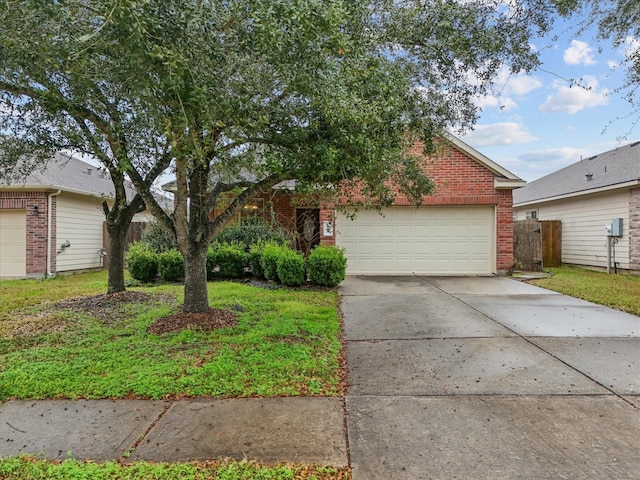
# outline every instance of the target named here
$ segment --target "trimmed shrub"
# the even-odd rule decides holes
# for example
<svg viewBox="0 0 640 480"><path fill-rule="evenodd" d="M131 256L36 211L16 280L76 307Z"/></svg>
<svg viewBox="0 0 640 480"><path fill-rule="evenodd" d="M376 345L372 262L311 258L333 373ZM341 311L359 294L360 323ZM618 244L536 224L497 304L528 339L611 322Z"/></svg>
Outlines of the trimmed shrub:
<svg viewBox="0 0 640 480"><path fill-rule="evenodd" d="M216 242L221 243L240 243L244 246L245 251L249 252L251 246L259 242L269 242L283 244L288 241L287 234L281 228L273 227L263 220L259 218L249 218L222 229L216 238Z"/></svg>
<svg viewBox="0 0 640 480"><path fill-rule="evenodd" d="M309 278L312 283L323 286L335 287L342 282L345 278L347 260L344 254L344 249L332 246L318 246L311 251L308 258L309 274Z"/></svg>
<svg viewBox="0 0 640 480"><path fill-rule="evenodd" d="M278 281L277 264L278 258L283 255L283 252L289 248L277 244L269 243L264 246L262 253L260 264L265 278L268 280Z"/></svg>
<svg viewBox="0 0 640 480"><path fill-rule="evenodd" d="M144 282L152 281L158 275L158 254L152 250L150 246L144 242L137 242L129 246L128 251L125 257L127 268L134 279Z"/></svg>
<svg viewBox="0 0 640 480"><path fill-rule="evenodd" d="M172 282L182 278L184 278L184 259L181 253L177 249L173 249L160 253L158 259L158 272L161 278L165 281Z"/></svg>
<svg viewBox="0 0 640 480"><path fill-rule="evenodd" d="M260 241L251 246L249 252L248 257L248 261L249 267L253 276L259 279L265 279L264 271L262 267L261 261L263 252L266 244Z"/></svg>
<svg viewBox="0 0 640 480"><path fill-rule="evenodd" d="M245 251L243 245L239 243L216 243L212 244L209 248L207 256L207 269L208 277L237 278L244 276L244 269L247 263L248 255Z"/></svg>
<svg viewBox="0 0 640 480"><path fill-rule="evenodd" d="M276 262L277 266L277 276L281 283L288 286L299 286L305 283L306 263L302 255L289 249L285 249L283 248L281 253L278 257Z"/></svg>
<svg viewBox="0 0 640 480"><path fill-rule="evenodd" d="M163 225L156 221L152 221L147 224L146 228L142 231L141 241L149 245L152 250L157 253L161 253L167 251L178 248L174 237Z"/></svg>

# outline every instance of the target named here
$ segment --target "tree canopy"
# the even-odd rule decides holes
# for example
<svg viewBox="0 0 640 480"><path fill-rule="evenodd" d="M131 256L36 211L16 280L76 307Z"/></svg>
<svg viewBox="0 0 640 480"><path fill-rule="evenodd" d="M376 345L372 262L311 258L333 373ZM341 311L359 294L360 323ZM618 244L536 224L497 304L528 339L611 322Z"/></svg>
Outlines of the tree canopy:
<svg viewBox="0 0 640 480"><path fill-rule="evenodd" d="M366 196L379 205L389 204L395 195L387 180L392 180L417 203L434 188L420 166L421 158L410 156L408 145L418 139L431 152L436 137L447 130L472 126L478 113L473 100L487 91L498 70L506 65L514 72L529 71L538 65L537 53L530 48L530 39L550 30L555 15L575 8L576 1L523 0L515 3L498 0L227 0L168 0L6 0L0 7L0 127L33 149L71 147L92 153L117 177L129 177L147 206L175 236L185 260L185 310L198 312L207 308L205 257L207 246L223 226L253 196L286 179L296 179L299 188L329 186L356 180ZM170 165L176 176L176 211L166 215L149 192L150 183ZM209 215L221 193L241 191L222 213L212 220Z"/></svg>

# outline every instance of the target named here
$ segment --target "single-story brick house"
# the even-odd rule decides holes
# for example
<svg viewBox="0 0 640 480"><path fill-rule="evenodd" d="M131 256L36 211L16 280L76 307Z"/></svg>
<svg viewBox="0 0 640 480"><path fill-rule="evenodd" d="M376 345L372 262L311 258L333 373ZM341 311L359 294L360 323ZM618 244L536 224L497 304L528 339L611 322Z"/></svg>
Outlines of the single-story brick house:
<svg viewBox="0 0 640 480"><path fill-rule="evenodd" d="M600 267L607 267L608 243L606 227L615 219L620 219L621 233L612 238L614 260L619 268L640 271L640 141L584 159L532 182L525 187L514 192L514 210L516 220L535 218L542 220L561 220L562 246L561 263Z"/></svg>
<svg viewBox="0 0 640 480"><path fill-rule="evenodd" d="M275 217L280 225L298 233L298 248L304 251L317 244L336 245L344 248L348 259L347 273L363 275L391 275L412 274L435 275L488 275L506 273L513 268L513 227L512 190L524 186L525 182L457 138L451 137L438 155L427 160L425 169L436 184L436 192L431 196L425 197L421 206L411 205L405 197L399 196L393 206L380 212L360 210L354 220L334 208L323 208L293 193L290 181L278 185L267 198L257 198L246 207L242 215L253 216L257 214L267 219ZM414 145L415 153L420 155L421 145ZM174 185L172 181L164 187L170 191ZM351 195L346 202L358 200L356 196Z"/></svg>
<svg viewBox="0 0 640 480"><path fill-rule="evenodd" d="M100 252L105 245L104 214L101 205L104 200L113 196L113 186L109 175L87 163L64 154L56 154L41 171L35 169L23 182L10 184L0 182L0 279L17 278L41 278L63 273L99 268L103 265L104 259ZM133 220L145 222L152 217L144 212Z"/></svg>

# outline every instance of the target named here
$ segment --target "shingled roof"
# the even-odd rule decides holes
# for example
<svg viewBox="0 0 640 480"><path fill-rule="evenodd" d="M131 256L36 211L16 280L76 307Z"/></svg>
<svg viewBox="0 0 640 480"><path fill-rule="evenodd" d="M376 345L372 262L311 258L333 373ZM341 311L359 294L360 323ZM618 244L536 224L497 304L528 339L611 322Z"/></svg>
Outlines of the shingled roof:
<svg viewBox="0 0 640 480"><path fill-rule="evenodd" d="M96 197L104 197L109 198L114 196L115 192L111 178L108 172L103 168L96 167L88 163L71 156L61 153L57 153L43 168L36 168L23 180L10 183L0 181L0 188L27 190L58 190ZM172 209L172 200L165 195L154 191L153 195L163 208ZM136 196L133 186L127 183L126 187L128 200Z"/></svg>
<svg viewBox="0 0 640 480"><path fill-rule="evenodd" d="M582 160L532 182L525 187L514 191L513 196L514 207L517 206L551 200L560 197L566 197L631 185L640 185L640 142L636 142Z"/></svg>

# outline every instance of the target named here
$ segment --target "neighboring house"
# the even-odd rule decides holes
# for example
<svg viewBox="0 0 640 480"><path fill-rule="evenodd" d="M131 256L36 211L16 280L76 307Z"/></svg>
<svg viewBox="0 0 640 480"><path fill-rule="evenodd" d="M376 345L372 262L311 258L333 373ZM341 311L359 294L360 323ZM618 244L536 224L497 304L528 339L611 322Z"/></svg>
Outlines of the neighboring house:
<svg viewBox="0 0 640 480"><path fill-rule="evenodd" d="M57 153L43 170L35 169L23 182L10 184L0 182L0 279L13 278L47 277L58 273L100 268L104 260L100 252L105 244L103 224L105 218L101 205L104 200L112 197L114 191L110 176L102 170L75 158ZM133 220L147 222L149 216L144 212Z"/></svg>
<svg viewBox="0 0 640 480"><path fill-rule="evenodd" d="M365 275L391 275L412 274L435 275L488 275L508 272L513 266L513 228L512 189L524 186L525 182L458 139L452 137L440 153L432 158L427 159L425 169L436 183L436 192L431 196L425 197L422 206L411 205L405 197L399 195L394 205L379 212L360 210L354 220L332 208L320 208L292 192L291 181L280 185L264 198L256 198L246 209L249 215L257 213L267 220L273 216L282 225L298 233L300 250L305 250L317 243L344 247L348 261L346 273ZM413 152L419 155L421 151L420 145L416 145ZM357 197L352 195L347 201L357 201ZM164 187L170 191L173 185L169 184Z"/></svg>
<svg viewBox="0 0 640 480"><path fill-rule="evenodd" d="M527 187L514 192L514 208L516 221L534 217L543 220L560 220L562 224L562 263L601 267L607 267L608 241L605 226L609 226L614 219L622 219L622 229L620 236L613 237L613 255L618 266L623 269L640 270L640 142L636 142L580 161L530 183Z"/></svg>

